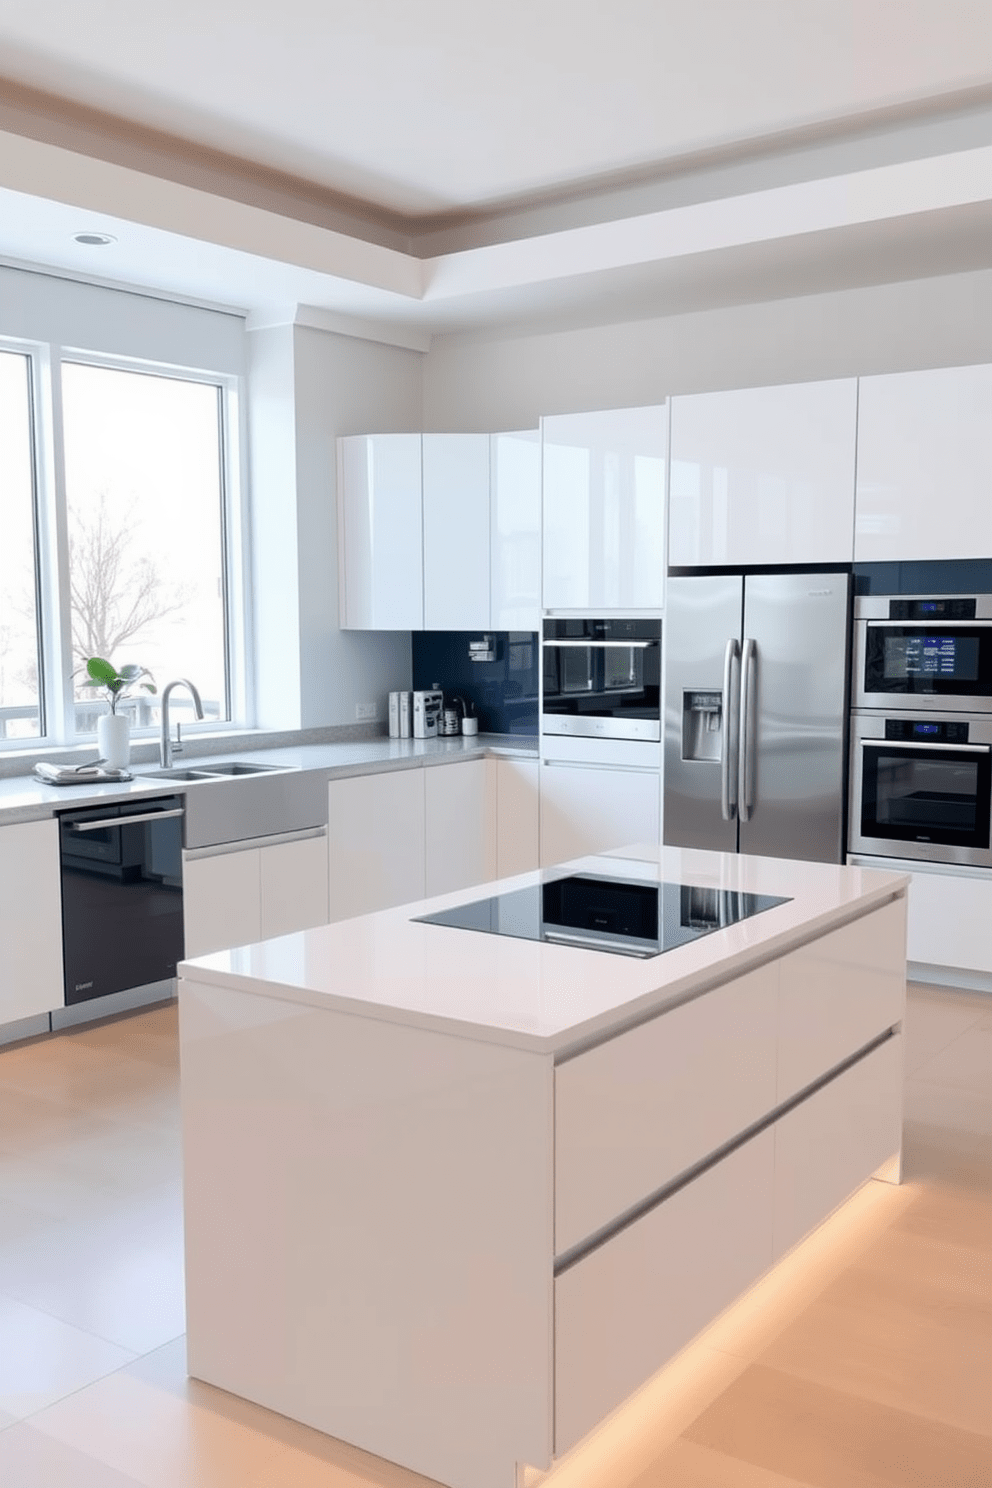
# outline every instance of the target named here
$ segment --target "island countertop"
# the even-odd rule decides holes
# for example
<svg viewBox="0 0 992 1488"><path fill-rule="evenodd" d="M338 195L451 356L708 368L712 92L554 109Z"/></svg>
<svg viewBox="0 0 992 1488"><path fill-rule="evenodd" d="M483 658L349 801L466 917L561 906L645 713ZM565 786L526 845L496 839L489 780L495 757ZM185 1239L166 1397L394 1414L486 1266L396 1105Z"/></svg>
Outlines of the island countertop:
<svg viewBox="0 0 992 1488"><path fill-rule="evenodd" d="M303 932L182 962L181 978L307 1005L552 1055L557 1060L805 944L905 893L906 876L856 868L681 849L643 846L574 861L569 872L781 896L789 901L644 961L583 948L416 922L415 916L563 875L564 865Z"/></svg>

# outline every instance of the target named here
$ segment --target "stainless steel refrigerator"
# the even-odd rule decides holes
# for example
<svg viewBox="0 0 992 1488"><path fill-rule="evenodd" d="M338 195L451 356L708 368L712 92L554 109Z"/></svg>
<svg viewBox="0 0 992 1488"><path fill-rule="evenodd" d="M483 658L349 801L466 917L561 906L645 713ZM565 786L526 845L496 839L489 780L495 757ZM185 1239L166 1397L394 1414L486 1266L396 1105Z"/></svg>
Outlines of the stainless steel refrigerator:
<svg viewBox="0 0 992 1488"><path fill-rule="evenodd" d="M668 579L665 625L665 686L664 837L666 844L835 863L843 861L845 760L847 732L850 576L844 572L677 576Z"/></svg>

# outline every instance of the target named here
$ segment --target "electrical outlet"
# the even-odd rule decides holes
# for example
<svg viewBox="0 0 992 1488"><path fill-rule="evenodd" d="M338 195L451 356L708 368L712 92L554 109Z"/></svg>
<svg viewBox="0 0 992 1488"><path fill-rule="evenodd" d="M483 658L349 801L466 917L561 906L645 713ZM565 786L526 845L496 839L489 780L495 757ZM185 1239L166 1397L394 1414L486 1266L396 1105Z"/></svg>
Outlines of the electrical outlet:
<svg viewBox="0 0 992 1488"><path fill-rule="evenodd" d="M361 721L375 721L377 717L377 705L373 702L368 703L360 703L356 704L355 712L356 720Z"/></svg>

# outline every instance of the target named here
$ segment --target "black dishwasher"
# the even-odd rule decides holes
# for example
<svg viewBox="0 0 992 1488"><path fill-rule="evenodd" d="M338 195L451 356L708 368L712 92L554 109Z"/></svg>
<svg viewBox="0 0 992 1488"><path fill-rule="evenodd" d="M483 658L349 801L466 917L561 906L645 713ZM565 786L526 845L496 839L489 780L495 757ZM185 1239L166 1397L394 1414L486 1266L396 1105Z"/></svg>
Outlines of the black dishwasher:
<svg viewBox="0 0 992 1488"><path fill-rule="evenodd" d="M175 795L60 813L60 834L65 1001L69 1005L172 978L184 953L182 886L182 797Z"/></svg>

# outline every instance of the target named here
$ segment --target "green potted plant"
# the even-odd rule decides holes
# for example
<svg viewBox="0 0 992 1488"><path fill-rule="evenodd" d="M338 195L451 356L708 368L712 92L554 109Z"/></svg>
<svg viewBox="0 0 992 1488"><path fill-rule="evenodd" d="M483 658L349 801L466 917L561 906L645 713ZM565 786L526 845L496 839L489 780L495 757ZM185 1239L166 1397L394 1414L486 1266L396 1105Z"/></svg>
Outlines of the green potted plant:
<svg viewBox="0 0 992 1488"><path fill-rule="evenodd" d="M127 714L118 712L118 704L133 688L138 687L152 694L158 692L149 669L133 664L126 665L118 671L106 658L92 657L86 661L87 678L83 686L104 688L110 711L97 719L97 743L101 760L113 768L124 769L129 762L130 726Z"/></svg>

